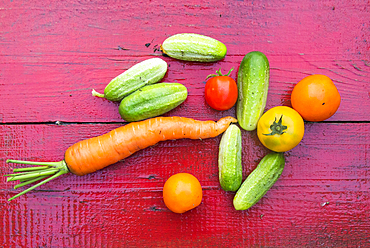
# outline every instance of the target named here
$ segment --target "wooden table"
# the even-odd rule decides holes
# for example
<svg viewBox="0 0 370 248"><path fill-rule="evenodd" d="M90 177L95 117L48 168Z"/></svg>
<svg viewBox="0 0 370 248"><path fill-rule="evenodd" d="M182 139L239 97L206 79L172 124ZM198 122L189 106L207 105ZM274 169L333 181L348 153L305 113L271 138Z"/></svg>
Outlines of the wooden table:
<svg viewBox="0 0 370 248"><path fill-rule="evenodd" d="M142 60L153 57L163 58L170 66L163 81L183 83L190 94L185 102L164 116L183 116L201 120L215 120L228 115L235 116L235 108L222 112L211 109L204 100L205 77L222 67L225 72L235 66L232 77L236 78L237 68L244 55L253 50L261 51L268 57L271 69L270 86L266 109L281 105L290 106L290 94L294 85L308 74L325 74L333 80L341 94L342 102L336 114L326 121L315 123L305 122L306 133L302 141L295 149L285 153L287 163L281 177L261 201L247 211L236 211L232 204L234 193L222 191L218 181L217 155L220 137L201 141L187 140L167 141L141 151L124 160L95 173L83 177L67 174L11 202L6 200L20 191L13 189L14 184L0 177L0 247L370 247L370 117L370 42L370 2L366 0L286 1L173 1L169 3L161 1L4 1L0 6L0 174L9 174L14 166L5 162L8 158L38 161L62 161L66 149L77 141L102 134L125 124L118 114L118 103L91 96L92 88L101 92L111 79ZM229 48L226 58L216 63L194 63L178 61L164 56L156 48L170 35L187 32L203 34L221 40ZM189 172L196 176L202 184L204 197L200 207L183 214L174 214L165 207L162 197L162 188L166 179L177 172ZM254 131L243 131L243 179L251 172L268 150L261 145Z"/></svg>

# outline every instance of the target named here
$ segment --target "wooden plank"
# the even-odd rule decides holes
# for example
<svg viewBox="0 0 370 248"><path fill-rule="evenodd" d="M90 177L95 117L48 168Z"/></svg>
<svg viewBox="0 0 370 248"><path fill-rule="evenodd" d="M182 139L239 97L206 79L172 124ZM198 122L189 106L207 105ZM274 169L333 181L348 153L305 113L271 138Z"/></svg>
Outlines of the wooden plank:
<svg viewBox="0 0 370 248"><path fill-rule="evenodd" d="M79 140L102 134L121 125L123 121L117 112L118 104L91 97L91 89L102 91L109 80L138 62L151 57L162 57L170 66L164 81L183 83L189 89L189 97L182 105L165 115L178 115L204 120L216 120L227 115L235 116L235 109L219 112L207 107L203 95L205 77L222 67L225 71L235 66L232 76L235 78L239 63L247 52L257 50L264 52L270 61L271 70L270 87L267 108L279 105L290 105L289 95L295 83L307 75L321 73L331 77L341 93L342 103L337 113L325 123L306 123L306 133L301 145L286 153L287 163L281 178L260 202L247 211L235 211L232 205L233 193L223 191L218 184L217 151L220 137L203 141L193 140L167 141L141 151L126 159L105 169L83 177L65 175L12 202L5 200L21 191L12 189L13 183L7 183L5 177L0 177L0 244L6 247L262 247L370 247L369 151L370 143L369 131L370 89L369 2L365 0L283 1L207 1L187 2L175 0L170 3L155 1L140 2L67 1L7 1L0 5L0 174L9 173L14 165L4 163L8 157L38 161L57 161L62 159L66 148ZM193 63L177 61L162 55L156 48L166 37L179 32L195 32L213 37L227 44L228 53L225 59L216 63ZM161 194L164 182L170 175L183 171L193 173L201 182L204 194L202 205L182 215L171 213L164 205ZM243 178L249 174L268 151L259 142L255 132L243 132Z"/></svg>
<svg viewBox="0 0 370 248"><path fill-rule="evenodd" d="M4 178L0 179L0 222L4 226L0 239L25 247L44 246L68 247L177 246L210 247L217 246L251 247L256 246L279 247L299 247L334 246L363 247L369 244L369 212L370 170L368 153L370 145L370 127L369 123L345 124L314 123L306 125L306 134L300 145L286 153L286 166L280 179L260 202L247 211L235 211L232 206L233 193L223 191L218 184L217 151L220 137L201 141L195 140L166 141L155 146L138 152L125 160L93 174L81 177L66 175L41 187L40 189L8 203L6 199L20 190L11 190L12 183L6 183ZM5 158L16 158L43 161L57 161L63 159L63 151L76 141L104 133L118 126L118 124L81 124L75 125L0 125L0 174L8 173L13 165L5 164ZM172 213L165 206L162 200L161 190L166 179L176 172L190 172L198 177L204 190L204 196L201 206L182 215ZM255 132L243 131L243 174L244 178L255 168L261 158L268 152L259 142Z"/></svg>
<svg viewBox="0 0 370 248"><path fill-rule="evenodd" d="M63 5L53 1L7 2L2 5L0 19L0 76L0 123L32 122L122 122L117 110L118 104L91 97L92 88L102 91L111 79L138 62L150 57L163 55L155 48L167 37L178 32L195 32L211 36L224 42L228 48L228 54L222 62L204 64L181 62L168 58L163 58L171 65L164 81L183 83L189 90L189 99L179 108L168 114L205 119L216 119L224 115L234 114L234 110L219 112L210 109L205 103L203 95L205 77L221 67L226 71L232 67L237 68L243 56L253 50L260 50L268 56L271 68L271 85L267 107L290 104L290 93L294 85L305 76L317 73L325 74L333 79L342 96L341 108L329 121L369 121L370 101L369 65L370 55L367 37L369 37L367 1L353 1L347 2L329 0L318 3L310 1L261 1L247 2L237 1L229 3L200 1L195 4L185 4L180 1L173 1L170 5L155 1L138 3L110 4L100 2L90 3L63 1Z"/></svg>

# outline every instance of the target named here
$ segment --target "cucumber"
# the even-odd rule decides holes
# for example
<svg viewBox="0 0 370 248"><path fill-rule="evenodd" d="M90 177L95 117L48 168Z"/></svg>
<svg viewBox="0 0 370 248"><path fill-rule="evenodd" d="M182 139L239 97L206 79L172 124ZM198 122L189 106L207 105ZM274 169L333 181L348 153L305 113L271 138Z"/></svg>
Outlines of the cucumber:
<svg viewBox="0 0 370 248"><path fill-rule="evenodd" d="M239 189L236 194L233 201L234 208L237 210L245 210L251 207L258 202L275 183L279 178L285 166L285 162L284 153L271 152L264 157L260 162L255 170L248 176Z"/></svg>
<svg viewBox="0 0 370 248"><path fill-rule="evenodd" d="M268 59L266 57L262 52L254 51L245 55L245 56L241 62L238 73L237 81L238 89L238 98L236 108L236 114L239 124L244 130L251 131L256 129L258 121L261 116L262 115L266 105L269 83L269 77L270 71Z"/></svg>
<svg viewBox="0 0 370 248"><path fill-rule="evenodd" d="M149 84L157 83L163 78L167 71L167 63L163 60L159 58L151 58L136 64L127 70L110 81L110 83L105 87L104 94L99 93L94 90L92 91L93 96L102 97L112 101L120 101L126 96L132 93L142 87Z"/></svg>
<svg viewBox="0 0 370 248"><path fill-rule="evenodd" d="M241 132L238 126L231 124L227 129L222 136L219 147L218 165L219 169L219 178L220 184L223 190L228 191L237 191L242 183L242 165L241 161L242 149L242 143Z"/></svg>
<svg viewBox="0 0 370 248"><path fill-rule="evenodd" d="M170 57L181 60L188 61L207 62L211 62L218 61L222 59L226 56L227 49L225 45L221 42L213 38L206 36L198 34L190 33L182 33L171 36L164 41L161 46L162 52Z"/></svg>
<svg viewBox="0 0 370 248"><path fill-rule="evenodd" d="M173 109L179 105L186 100L187 96L187 88L183 85L179 83L156 83L158 84L148 85L141 88L135 92L124 98L122 100L119 106L119 113L123 119L130 122L137 121L161 115Z"/></svg>

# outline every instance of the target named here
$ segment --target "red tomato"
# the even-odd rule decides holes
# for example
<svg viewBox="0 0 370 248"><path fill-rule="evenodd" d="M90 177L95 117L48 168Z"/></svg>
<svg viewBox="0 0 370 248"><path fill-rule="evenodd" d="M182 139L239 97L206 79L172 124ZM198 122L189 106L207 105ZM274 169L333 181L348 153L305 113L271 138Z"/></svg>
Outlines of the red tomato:
<svg viewBox="0 0 370 248"><path fill-rule="evenodd" d="M227 110L233 107L237 101L238 93L237 85L234 79L232 79L229 75L233 69L230 70L228 74L222 76L221 69L217 73L217 75L209 75L213 76L207 80L205 88L205 98L208 105L214 109L219 110Z"/></svg>

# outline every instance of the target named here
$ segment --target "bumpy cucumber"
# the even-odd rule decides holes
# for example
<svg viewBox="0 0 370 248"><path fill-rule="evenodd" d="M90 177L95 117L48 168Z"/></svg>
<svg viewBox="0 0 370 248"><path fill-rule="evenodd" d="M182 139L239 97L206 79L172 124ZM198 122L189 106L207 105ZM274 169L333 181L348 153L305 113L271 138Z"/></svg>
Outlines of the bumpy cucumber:
<svg viewBox="0 0 370 248"><path fill-rule="evenodd" d="M269 83L269 77L270 71L268 59L266 57L262 52L254 51L245 55L240 65L237 78L238 92L238 97L236 109L236 113L239 125L244 129L248 131L255 130L259 119L263 113L266 105Z"/></svg>
<svg viewBox="0 0 370 248"><path fill-rule="evenodd" d="M217 61L223 59L226 55L227 49L225 45L221 42L213 38L206 36L198 34L190 33L181 33L172 36L166 39L161 46L163 53L173 58L186 61L211 62Z"/></svg>
<svg viewBox="0 0 370 248"><path fill-rule="evenodd" d="M103 95L93 90L93 96L103 97L109 100L114 101L120 101L126 96L146 85L156 83L160 81L163 78L167 71L167 63L163 60L159 58L152 58L143 61L133 66L127 70L110 81L110 82L106 87Z"/></svg>
<svg viewBox="0 0 370 248"><path fill-rule="evenodd" d="M242 183L242 165L241 161L242 147L242 143L241 132L238 126L231 124L227 129L222 136L219 147L218 165L219 169L219 179L221 187L226 191L237 191Z"/></svg>
<svg viewBox="0 0 370 248"><path fill-rule="evenodd" d="M248 176L239 189L236 194L233 201L234 208L237 210L245 210L251 207L258 202L275 183L279 178L284 168L285 164L285 159L283 153L277 153L273 152L266 155L260 162L255 170Z"/></svg>
<svg viewBox="0 0 370 248"><path fill-rule="evenodd" d="M184 85L177 83L158 83L151 85L145 86L141 88L135 92L124 98L121 102L119 108L119 113L123 119L130 122L137 121L161 115L173 109L179 105L186 100L187 96L187 89Z"/></svg>

